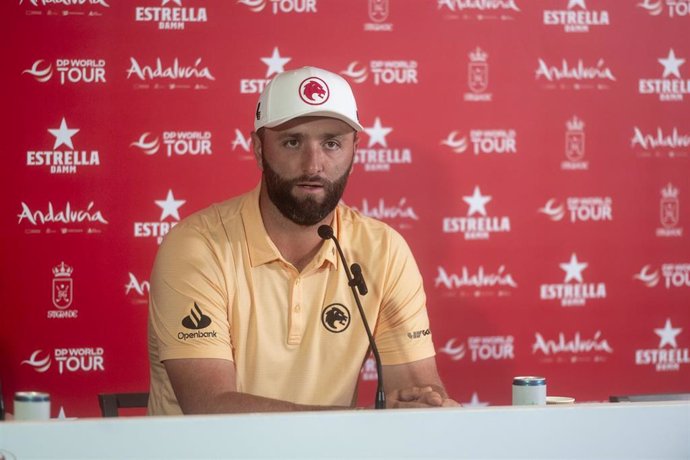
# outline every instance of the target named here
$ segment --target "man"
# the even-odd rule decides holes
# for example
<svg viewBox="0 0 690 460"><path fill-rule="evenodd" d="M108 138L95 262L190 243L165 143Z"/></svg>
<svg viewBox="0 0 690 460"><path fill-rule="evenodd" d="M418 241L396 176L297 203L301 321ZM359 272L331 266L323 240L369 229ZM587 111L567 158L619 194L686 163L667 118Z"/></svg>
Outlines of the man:
<svg viewBox="0 0 690 460"><path fill-rule="evenodd" d="M361 126L351 88L341 76L316 68L307 67L277 75L260 96L252 137L254 154L264 174L256 190L198 212L178 224L166 237L158 253L151 278L149 348L151 369L150 414L226 413L354 408L359 371L370 347L342 265L332 240L325 241L316 233L319 225L331 225L350 262L360 263L370 292L361 300L381 353L387 407L421 407L457 405L446 395L436 369L421 277L412 255L402 237L385 224L360 215L339 203L352 167Z"/></svg>

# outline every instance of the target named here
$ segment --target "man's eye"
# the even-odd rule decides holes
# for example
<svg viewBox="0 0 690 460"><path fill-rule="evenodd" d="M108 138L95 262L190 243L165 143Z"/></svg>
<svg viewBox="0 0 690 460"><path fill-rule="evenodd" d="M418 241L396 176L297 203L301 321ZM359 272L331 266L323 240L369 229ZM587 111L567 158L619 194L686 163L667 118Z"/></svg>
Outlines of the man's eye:
<svg viewBox="0 0 690 460"><path fill-rule="evenodd" d="M331 150L336 149L340 147L340 144L336 141L327 141L325 144L326 148L330 149Z"/></svg>
<svg viewBox="0 0 690 460"><path fill-rule="evenodd" d="M285 141L283 145L286 147L291 148L295 148L299 145L297 140L295 139L289 139Z"/></svg>

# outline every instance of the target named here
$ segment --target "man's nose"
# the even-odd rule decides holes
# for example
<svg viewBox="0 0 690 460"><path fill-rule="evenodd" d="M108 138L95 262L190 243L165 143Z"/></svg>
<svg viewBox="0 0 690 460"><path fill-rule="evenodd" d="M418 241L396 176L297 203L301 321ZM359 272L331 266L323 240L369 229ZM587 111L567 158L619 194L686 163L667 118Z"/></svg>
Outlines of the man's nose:
<svg viewBox="0 0 690 460"><path fill-rule="evenodd" d="M305 145L305 149L303 155L303 169L306 174L315 174L323 171L323 163L324 153L319 143L309 143Z"/></svg>

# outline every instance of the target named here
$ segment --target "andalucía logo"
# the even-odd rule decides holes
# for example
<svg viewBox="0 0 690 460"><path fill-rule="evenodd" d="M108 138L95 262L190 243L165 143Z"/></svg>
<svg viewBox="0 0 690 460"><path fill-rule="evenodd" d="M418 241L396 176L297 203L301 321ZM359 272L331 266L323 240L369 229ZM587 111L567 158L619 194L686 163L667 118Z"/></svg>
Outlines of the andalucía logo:
<svg viewBox="0 0 690 460"><path fill-rule="evenodd" d="M61 375L66 373L83 372L102 372L105 370L104 365L104 349L101 347L86 347L82 348L55 348L51 359L51 353L45 353L45 358L42 349L34 351L28 359L21 362L21 365L27 365L39 373L45 373L52 367L53 358L57 364L58 372Z"/></svg>
<svg viewBox="0 0 690 460"><path fill-rule="evenodd" d="M572 253L570 260L565 263L560 263L559 266L565 273L564 282L557 284L542 284L540 287L540 298L543 300L559 300L562 307L580 307L585 305L588 300L602 299L606 298L606 286L604 282L592 283L585 283L582 274L589 264L578 260L576 254Z"/></svg>
<svg viewBox="0 0 690 460"><path fill-rule="evenodd" d="M467 84L470 92L464 94L464 100L474 102L490 102L492 99L492 93L488 92L489 80L489 74L488 53L478 47L468 54L469 59L468 66L468 77Z"/></svg>
<svg viewBox="0 0 690 460"><path fill-rule="evenodd" d="M140 281L138 279L132 272L128 272L129 281L125 286L125 296L131 299L133 304L144 304L148 303L148 295L150 291L150 282L146 280Z"/></svg>
<svg viewBox="0 0 690 460"><path fill-rule="evenodd" d="M595 222L612 221L612 197L567 197L565 207L557 199L553 198L548 200L544 207L539 208L538 212L542 213L549 217L552 221L563 221L567 209L569 217L568 221L572 223L581 222Z"/></svg>
<svg viewBox="0 0 690 460"><path fill-rule="evenodd" d="M472 196L463 196L462 199L468 206L467 217L444 217L442 223L443 233L463 233L465 240L488 240L493 233L505 233L510 232L511 228L510 218L507 216L489 216L486 210L486 205L492 200L492 196L486 195L482 195L479 186L475 186Z"/></svg>
<svg viewBox="0 0 690 460"><path fill-rule="evenodd" d="M654 349L638 349L635 353L635 364L641 366L649 365L654 367L657 372L679 371L681 364L690 364L690 351L687 347L683 348L679 347L677 341L677 337L684 330L678 327L674 328L670 318L667 318L663 328L655 328L654 333L660 338L658 347Z"/></svg>
<svg viewBox="0 0 690 460"><path fill-rule="evenodd" d="M412 163L412 153L410 149L405 147L399 148L389 148L386 137L393 131L393 127L385 127L382 123L380 117L376 116L373 126L363 128L369 139L366 148L358 148L355 154L354 164L361 164L366 172L371 172L382 171L386 172L390 171L392 165L404 165ZM377 146L381 148L372 148Z"/></svg>
<svg viewBox="0 0 690 460"><path fill-rule="evenodd" d="M206 156L212 154L212 135L210 131L163 131L160 136L153 136L150 132L146 132L141 135L137 141L131 143L130 146L137 148L148 156L154 155L159 152L161 145L161 138L166 158L184 156Z"/></svg>
<svg viewBox="0 0 690 460"><path fill-rule="evenodd" d="M104 217L101 211L96 208L94 202L90 201L85 209L72 206L68 200L63 208L54 208L52 201L48 202L47 210L43 211L39 210L35 211L26 203L21 201L21 212L17 215L18 219L18 225L25 221L25 234L41 234L45 228L45 234L52 234L57 233L64 234L79 233L94 234L102 232L102 225L107 225L108 221Z"/></svg>
<svg viewBox="0 0 690 460"><path fill-rule="evenodd" d="M589 162L584 160L585 152L585 139L584 122L576 116L572 116L574 117L566 122L565 143L565 152L566 160L561 162L561 170L587 170L589 166Z"/></svg>
<svg viewBox="0 0 690 460"><path fill-rule="evenodd" d="M690 288L690 263L665 263L661 265L661 274L664 278L663 286L667 289L678 288ZM633 278L638 280L650 289L659 285L660 277L659 269L652 269L652 265L644 265L639 273L635 274Z"/></svg>
<svg viewBox="0 0 690 460"><path fill-rule="evenodd" d="M470 356L472 362L483 361L512 360L515 358L514 353L514 338L511 334L510 336L471 336L467 338L466 346L463 342L456 346L456 338L452 338L441 348L437 351L447 354L455 361L462 360L466 355L468 349L471 353Z"/></svg>
<svg viewBox="0 0 690 460"><path fill-rule="evenodd" d="M245 6L251 11L255 13L259 13L265 10L270 11L273 15L291 13L304 14L317 13L317 0L237 0L237 3Z"/></svg>
<svg viewBox="0 0 690 460"><path fill-rule="evenodd" d="M690 0L644 0L636 4L636 6L645 10L652 16L659 16L664 10L664 4L666 7L666 11L669 18L682 18L690 15Z"/></svg>
<svg viewBox="0 0 690 460"><path fill-rule="evenodd" d="M77 84L81 83L92 84L106 83L106 61L103 59L70 59L60 58L55 61L55 66L48 61L42 59L36 60L30 68L24 70L22 73L34 78L38 82L43 83L48 82L55 75L57 75L57 79L61 85L70 84Z"/></svg>
<svg viewBox="0 0 690 460"><path fill-rule="evenodd" d="M291 61L291 57L282 57L277 46L273 48L271 56L265 57L261 57L260 59L267 67L264 78L248 78L240 80L240 94L257 94L262 92L265 87L271 80L272 76L284 72L286 64Z"/></svg>
<svg viewBox="0 0 690 460"><path fill-rule="evenodd" d="M657 61L663 68L663 72L661 78L643 78L639 79L639 93L643 95L653 94L658 96L659 100L663 102L682 102L685 94L690 94L690 79L683 79L679 68L686 62L686 59L677 57L673 48L670 48L666 57L658 58Z"/></svg>
<svg viewBox="0 0 690 460"><path fill-rule="evenodd" d="M351 208L366 216L385 221L392 225L396 225L399 229L404 229L412 227L412 223L420 220L412 206L407 204L407 198L403 197L398 200L397 204L388 205L382 197L377 201L369 202L367 198L363 198L361 206L357 206L350 204Z"/></svg>
<svg viewBox="0 0 690 460"><path fill-rule="evenodd" d="M368 0L368 16L371 22L365 23L364 26L364 31L387 32L391 32L393 29L393 24L385 21L388 19L390 12L390 0Z"/></svg>
<svg viewBox="0 0 690 460"><path fill-rule="evenodd" d="M516 19L517 13L521 12L515 0L438 0L438 10L446 12L445 18L450 19L475 20L479 21L494 20L510 21Z"/></svg>
<svg viewBox="0 0 690 460"><path fill-rule="evenodd" d="M110 6L106 0L19 0L19 5L26 5L26 10L25 12L27 16L38 16L43 15L59 17L63 17L72 15L80 17L91 17L102 16L103 8L109 8Z"/></svg>
<svg viewBox="0 0 690 460"><path fill-rule="evenodd" d="M590 32L590 27L601 26L609 26L610 22L609 17L609 12L606 10L588 9L584 0L568 0L567 10L545 10L543 16L543 23L548 26L562 26L565 32L577 32L575 33Z"/></svg>
<svg viewBox="0 0 690 460"><path fill-rule="evenodd" d="M688 158L690 155L690 134L680 132L676 126L671 129L666 130L661 127L657 127L655 131L646 131L634 125L631 141L631 147L636 152L638 157L673 158Z"/></svg>
<svg viewBox="0 0 690 460"><path fill-rule="evenodd" d="M79 133L80 129L69 128L65 118L63 117L59 127L47 130L55 139L51 150L27 150L26 165L31 167L36 166L45 166L51 174L77 174L77 167L100 166L100 158L98 150L81 150L75 149L72 137ZM60 147L64 148L57 150Z"/></svg>
<svg viewBox="0 0 690 460"><path fill-rule="evenodd" d="M535 74L535 80L542 83L543 88L549 90L606 90L610 89L610 82L615 82L616 78L611 70L605 62L603 58L598 59L595 64L586 63L583 59L579 59L574 63L568 62L565 58L561 59L560 65L548 63L545 59L538 58L538 64Z"/></svg>
<svg viewBox="0 0 690 460"><path fill-rule="evenodd" d="M201 57L197 58L191 63L184 60L182 62L176 56L172 61L156 58L154 65L142 63L134 57L130 57L130 66L127 70L127 79L133 79L135 89L185 89L204 90L209 88L208 83L216 80L208 66L203 63Z"/></svg>
<svg viewBox="0 0 690 460"><path fill-rule="evenodd" d="M532 354L539 354L543 356L541 362L557 363L570 362L568 363L587 362L591 362L598 363L605 362L614 351L612 347L604 337L601 331L597 330L591 338L584 336L578 331L571 337L562 332L559 333L556 340L547 338L537 331L535 334L535 341L532 347Z"/></svg>
<svg viewBox="0 0 690 460"><path fill-rule="evenodd" d="M660 222L662 227L656 229L656 237L683 237L683 228L679 225L680 219L680 210L679 189L670 183L661 190L661 196L659 209L660 213Z"/></svg>
<svg viewBox="0 0 690 460"><path fill-rule="evenodd" d="M186 200L175 199L173 192L170 188L164 200L154 200L154 202L161 210L160 220L156 222L134 222L134 238L155 238L159 245L162 241L163 237L177 224L180 219L179 208L185 204ZM175 221L165 221L169 217Z"/></svg>
<svg viewBox="0 0 690 460"><path fill-rule="evenodd" d="M135 22L148 22L157 24L158 30L184 30L187 24L204 23L208 20L206 7L184 7L181 0L161 0L161 6L150 7L148 6L139 6L135 8Z"/></svg>
<svg viewBox="0 0 690 460"><path fill-rule="evenodd" d="M389 60L385 61L377 60L369 62L369 67L365 64L360 66L358 61L354 61L350 63L347 69L340 72L343 75L350 78L354 83L360 84L366 82L371 74L372 82L375 86L384 85L399 85L418 84L418 63L414 60L407 61L401 60Z"/></svg>
<svg viewBox="0 0 690 460"><path fill-rule="evenodd" d="M55 318L77 318L78 314L78 310L74 309L68 309L73 304L74 290L72 275L74 268L64 263L64 261L52 268L53 277L52 284L52 304L58 310L48 310L47 315L48 319Z"/></svg>
<svg viewBox="0 0 690 460"><path fill-rule="evenodd" d="M510 296L518 286L511 273L507 271L505 265L501 265L495 270L488 270L481 265L476 269L471 269L466 266L462 266L459 274L448 270L441 266L438 267L438 274L434 282L434 287L438 289L443 289L442 296L456 297L454 296L479 298L482 297L503 297Z"/></svg>
<svg viewBox="0 0 690 460"><path fill-rule="evenodd" d="M469 131L469 136L461 135L460 131L454 130L439 144L449 147L455 154L462 154L467 152L471 141L471 152L474 156L496 154L515 154L517 151L517 134L515 129L473 129Z"/></svg>
<svg viewBox="0 0 690 460"><path fill-rule="evenodd" d="M235 129L235 137L231 144L231 148L234 153L239 147L240 151L237 159L244 160L254 160L254 156L251 150L251 135L245 136L240 129Z"/></svg>

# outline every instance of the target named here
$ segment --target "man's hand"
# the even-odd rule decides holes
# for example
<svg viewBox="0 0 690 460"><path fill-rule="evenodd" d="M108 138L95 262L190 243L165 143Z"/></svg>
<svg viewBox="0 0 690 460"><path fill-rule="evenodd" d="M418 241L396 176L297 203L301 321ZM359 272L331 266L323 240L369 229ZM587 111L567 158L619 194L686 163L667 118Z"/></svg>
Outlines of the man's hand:
<svg viewBox="0 0 690 460"><path fill-rule="evenodd" d="M445 397L445 392L441 389L436 389L432 386L428 386L418 387L414 386L409 388L399 390L395 390L387 395L387 408L419 408L442 407L456 407L460 405L457 402L449 398Z"/></svg>

